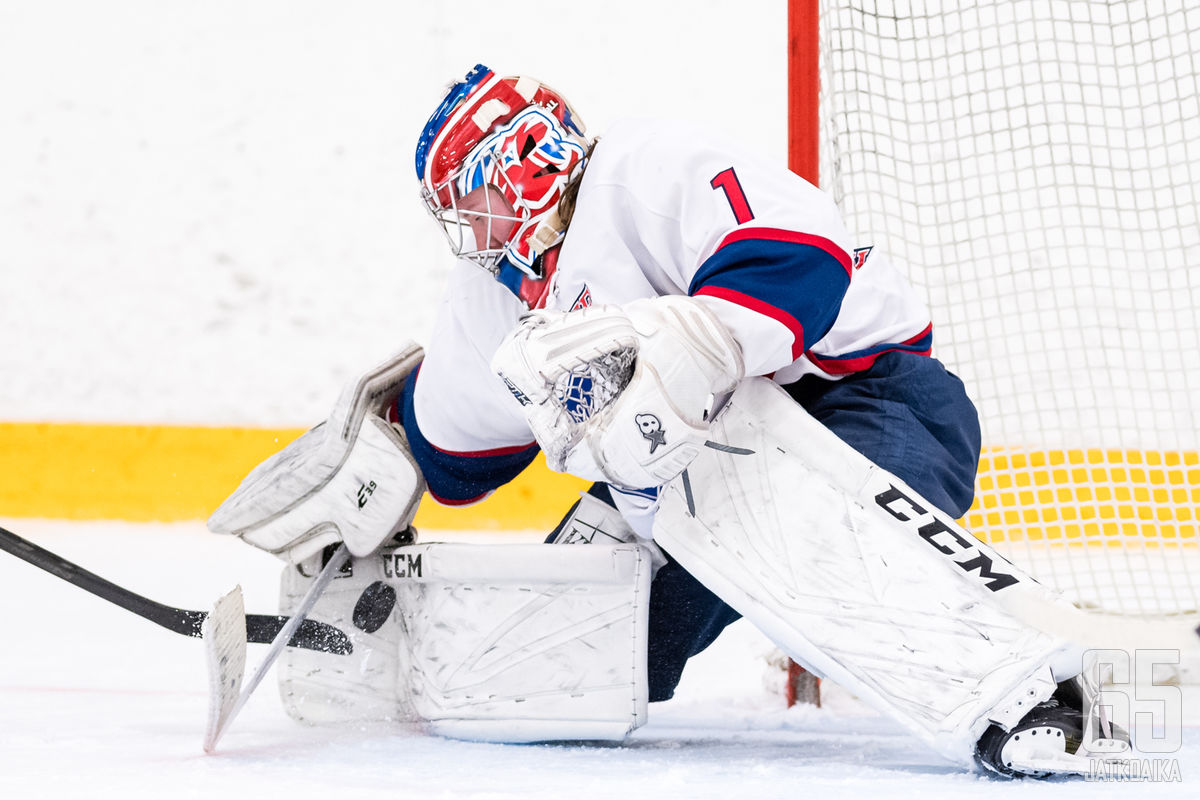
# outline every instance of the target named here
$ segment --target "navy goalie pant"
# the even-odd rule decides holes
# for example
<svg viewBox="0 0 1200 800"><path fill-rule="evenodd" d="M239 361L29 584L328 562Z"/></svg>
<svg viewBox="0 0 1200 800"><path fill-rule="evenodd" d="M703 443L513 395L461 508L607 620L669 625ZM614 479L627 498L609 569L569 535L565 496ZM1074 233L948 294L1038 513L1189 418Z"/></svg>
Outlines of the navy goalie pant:
<svg viewBox="0 0 1200 800"><path fill-rule="evenodd" d="M894 351L881 356L870 370L834 382L810 376L784 388L799 404L851 446L910 485L940 509L959 519L971 505L980 449L979 417L960 380L934 358ZM660 701L671 698L687 660L707 647L727 625L739 619L739 615L670 558L658 572L651 586L649 621L649 700ZM592 491L611 503L606 487L598 486Z"/></svg>

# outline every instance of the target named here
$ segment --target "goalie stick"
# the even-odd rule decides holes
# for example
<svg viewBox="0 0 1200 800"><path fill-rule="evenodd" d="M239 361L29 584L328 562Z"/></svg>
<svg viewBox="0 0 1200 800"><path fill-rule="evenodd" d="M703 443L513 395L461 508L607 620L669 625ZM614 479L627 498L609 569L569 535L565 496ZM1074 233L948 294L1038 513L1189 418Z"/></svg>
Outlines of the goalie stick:
<svg viewBox="0 0 1200 800"><path fill-rule="evenodd" d="M200 639L207 612L172 607L146 598L96 575L0 526L0 549L5 551L75 586L176 633ZM290 646L342 655L351 654L353 647L347 635L334 626L304 619L289 642ZM289 617L273 615L247 614L245 618L247 640L253 643L271 643L287 623Z"/></svg>
<svg viewBox="0 0 1200 800"><path fill-rule="evenodd" d="M204 624L204 638L210 690L210 702L203 748L206 753L213 753L219 740L288 643L293 633L311 611L326 588L351 557L346 545L338 545L293 614L273 641L257 670L243 686L241 681L246 659L246 632L242 622L243 618L240 587L219 599Z"/></svg>

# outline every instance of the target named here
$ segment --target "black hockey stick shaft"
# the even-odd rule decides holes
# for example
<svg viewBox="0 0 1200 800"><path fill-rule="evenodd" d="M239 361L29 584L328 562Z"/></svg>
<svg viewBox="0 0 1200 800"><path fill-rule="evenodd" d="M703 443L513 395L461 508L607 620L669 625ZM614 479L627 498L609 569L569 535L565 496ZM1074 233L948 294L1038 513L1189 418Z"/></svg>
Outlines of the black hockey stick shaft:
<svg viewBox="0 0 1200 800"><path fill-rule="evenodd" d="M67 582L174 632L196 638L201 637L201 626L208 612L176 608L154 601L115 584L35 544L0 526L0 549L5 551ZM352 644L344 631L330 625L306 619L289 642L290 646L342 655L352 653ZM246 614L247 641L254 643L270 643L288 621L287 616Z"/></svg>

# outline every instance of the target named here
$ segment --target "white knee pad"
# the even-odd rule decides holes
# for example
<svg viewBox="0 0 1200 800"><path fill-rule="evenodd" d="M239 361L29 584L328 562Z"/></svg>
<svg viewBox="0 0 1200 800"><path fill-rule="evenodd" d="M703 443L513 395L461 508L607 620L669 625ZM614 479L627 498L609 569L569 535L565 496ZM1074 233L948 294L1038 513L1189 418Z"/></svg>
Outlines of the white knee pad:
<svg viewBox="0 0 1200 800"><path fill-rule="evenodd" d="M580 499L549 542L553 544L591 544L638 543L647 548L652 560L652 575L666 563L666 558L659 547L650 540L639 537L617 508L586 492L580 492Z"/></svg>

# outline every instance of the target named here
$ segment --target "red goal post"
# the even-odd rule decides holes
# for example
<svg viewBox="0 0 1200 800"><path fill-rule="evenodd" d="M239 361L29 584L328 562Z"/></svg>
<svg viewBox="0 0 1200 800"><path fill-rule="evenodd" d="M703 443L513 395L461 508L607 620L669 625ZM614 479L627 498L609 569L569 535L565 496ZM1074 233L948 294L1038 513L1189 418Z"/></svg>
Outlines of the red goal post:
<svg viewBox="0 0 1200 800"><path fill-rule="evenodd" d="M819 0L788 0L788 168L815 185L819 183Z"/></svg>
<svg viewBox="0 0 1200 800"><path fill-rule="evenodd" d="M819 183L819 0L788 0L788 127L788 168L815 185ZM785 700L788 707L798 704L820 705L820 679L789 659L785 679Z"/></svg>

